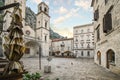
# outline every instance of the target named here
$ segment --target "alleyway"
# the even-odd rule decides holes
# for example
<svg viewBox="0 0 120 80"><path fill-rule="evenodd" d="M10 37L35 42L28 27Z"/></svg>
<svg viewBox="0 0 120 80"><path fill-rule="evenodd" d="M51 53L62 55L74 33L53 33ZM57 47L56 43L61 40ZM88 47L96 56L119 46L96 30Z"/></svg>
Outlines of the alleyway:
<svg viewBox="0 0 120 80"><path fill-rule="evenodd" d="M46 74L43 73L44 72L43 67L44 65L48 63L46 59L47 58L42 58L42 66L41 75L42 73L45 78L47 78L47 77L51 80L56 80L54 79L59 78L59 80L120 80L120 76L117 75L112 73L109 71L97 65L93 62L93 59L74 59L58 58L53 58L53 59L50 63L51 66L52 64L52 73ZM28 71L35 72L39 72L39 63L38 58L23 58L22 60L24 63L25 67Z"/></svg>

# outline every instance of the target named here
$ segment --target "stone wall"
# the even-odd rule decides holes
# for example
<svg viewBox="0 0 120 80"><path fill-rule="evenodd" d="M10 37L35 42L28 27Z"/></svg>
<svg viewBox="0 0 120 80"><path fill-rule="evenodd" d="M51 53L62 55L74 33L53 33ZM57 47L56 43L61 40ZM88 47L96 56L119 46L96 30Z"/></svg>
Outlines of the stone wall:
<svg viewBox="0 0 120 80"><path fill-rule="evenodd" d="M106 0L98 0L98 2L94 2L93 9L94 7L94 11L97 9L99 9L99 19L96 21L94 21L95 35L96 48L95 49L95 57L94 59L97 64L99 64L97 52L100 51L101 53L101 66L105 67L106 69L107 67L107 51L110 50L114 51L115 55L115 64L114 66L112 65L111 64L109 69L114 72L120 73L120 48L119 50L120 46L120 11L119 13L120 7L120 0L108 0L107 4L106 2L106 5L104 1ZM104 15L108 12L109 8L113 5L113 7L111 11L112 17L112 30L107 33L104 33L103 30L103 21ZM97 28L101 29L100 30L100 39L101 40L97 41Z"/></svg>

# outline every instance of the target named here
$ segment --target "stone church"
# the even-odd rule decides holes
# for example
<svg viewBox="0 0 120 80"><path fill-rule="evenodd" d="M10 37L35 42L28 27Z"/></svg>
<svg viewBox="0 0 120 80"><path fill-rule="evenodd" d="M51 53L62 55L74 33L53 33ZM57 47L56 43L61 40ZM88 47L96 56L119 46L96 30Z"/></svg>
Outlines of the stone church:
<svg viewBox="0 0 120 80"><path fill-rule="evenodd" d="M36 21L36 26L35 30L30 27L30 26L25 23L25 18L26 0L5 0L5 5L10 4L15 2L19 2L20 3L20 7L22 11L22 16L23 22L22 20L23 25L24 39L25 45L27 49L26 48L26 52L24 56L27 57L39 56L37 55L40 54L42 55L40 56L49 56L49 31L50 23L49 8L44 2L41 2L38 6L38 13L36 15L37 23ZM11 8L4 11L5 12L7 11L8 12L4 18L5 22L3 25L3 30L5 30L6 31L9 26L10 26L11 22L11 17L10 17L12 13L13 9L14 8ZM2 38L9 33L6 33L8 32L3 32L1 36ZM5 39L2 39L2 43L5 43L4 40Z"/></svg>

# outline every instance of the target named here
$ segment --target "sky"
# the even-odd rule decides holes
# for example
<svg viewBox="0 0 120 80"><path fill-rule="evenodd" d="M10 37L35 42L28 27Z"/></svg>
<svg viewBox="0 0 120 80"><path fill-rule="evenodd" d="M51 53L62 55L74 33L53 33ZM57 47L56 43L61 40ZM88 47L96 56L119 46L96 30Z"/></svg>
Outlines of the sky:
<svg viewBox="0 0 120 80"><path fill-rule="evenodd" d="M41 2L45 2L49 7L50 23L50 27L56 32L65 37L71 38L72 36L73 38L73 27L76 26L86 24L92 23L93 17L93 11L90 5L91 5L91 0L27 0L26 4L28 4L26 5L32 9L30 10L33 10L37 15L38 10L37 5Z"/></svg>

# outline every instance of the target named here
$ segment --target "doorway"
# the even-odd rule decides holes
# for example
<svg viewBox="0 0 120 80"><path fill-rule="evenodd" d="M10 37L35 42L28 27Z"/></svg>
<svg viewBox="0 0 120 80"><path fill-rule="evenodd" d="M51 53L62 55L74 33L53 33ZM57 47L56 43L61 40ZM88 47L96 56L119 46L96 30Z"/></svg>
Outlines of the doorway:
<svg viewBox="0 0 120 80"><path fill-rule="evenodd" d="M101 64L101 52L99 50L97 53L97 57L99 64L100 66Z"/></svg>
<svg viewBox="0 0 120 80"><path fill-rule="evenodd" d="M106 62L106 66L109 70L110 67L110 64L115 63L115 55L114 51L110 49L110 50L107 51L106 56L107 62L106 60L107 64Z"/></svg>

